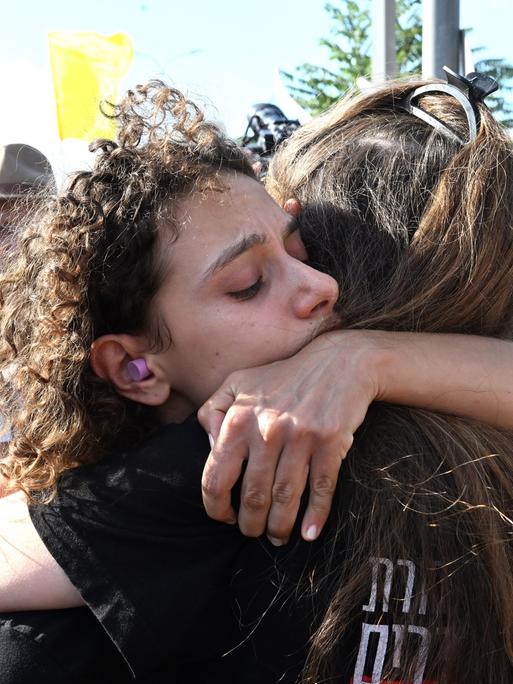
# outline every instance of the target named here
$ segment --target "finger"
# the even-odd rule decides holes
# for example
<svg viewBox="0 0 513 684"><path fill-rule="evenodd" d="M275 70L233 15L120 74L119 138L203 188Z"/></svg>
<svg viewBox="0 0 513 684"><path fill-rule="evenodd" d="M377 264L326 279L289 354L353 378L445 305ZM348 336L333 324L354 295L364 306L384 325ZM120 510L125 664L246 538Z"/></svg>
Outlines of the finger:
<svg viewBox="0 0 513 684"><path fill-rule="evenodd" d="M230 524L234 524L237 520L237 515L231 503L231 490L230 486L219 482L217 475L219 470L216 464L211 462L209 457L204 467L201 484L203 502L207 515L213 519Z"/></svg>
<svg viewBox="0 0 513 684"><path fill-rule="evenodd" d="M243 463L247 459L248 449L245 433L237 423L236 413L230 411L223 422L217 439L210 453L204 468L202 480L202 493L203 501L207 514L214 519L226 522L235 522L237 517L231 503L231 490L240 477Z"/></svg>
<svg viewBox="0 0 513 684"><path fill-rule="evenodd" d="M235 399L234 393L229 385L225 384L220 388L198 409L198 420L207 433L212 437L212 441L216 441L226 414L232 405Z"/></svg>
<svg viewBox="0 0 513 684"><path fill-rule="evenodd" d="M238 521L241 532L247 536L255 537L263 534L266 528L268 515L272 500L272 489L275 476L276 466L280 456L281 442L266 442L259 433L254 434L251 443L251 449L248 459L248 464L244 475L241 492L241 498L238 516Z"/></svg>
<svg viewBox="0 0 513 684"><path fill-rule="evenodd" d="M307 509L303 518L301 530L303 538L307 541L313 541L318 537L328 517L332 504L341 463L345 454L343 450L326 447L315 453L311 460L309 477L310 491Z"/></svg>
<svg viewBox="0 0 513 684"><path fill-rule="evenodd" d="M285 203L283 208L285 212L297 218L298 218L301 212L301 206L298 200L294 198L289 198Z"/></svg>
<svg viewBox="0 0 513 684"><path fill-rule="evenodd" d="M267 535L271 542L276 545L284 544L288 541L296 520L302 496L308 480L309 468L311 453L311 446L304 441L293 443L288 443L282 453L277 467L272 490L272 502L267 523Z"/></svg>
<svg viewBox="0 0 513 684"><path fill-rule="evenodd" d="M219 436L221 429L222 424L227 414L223 411L215 410L210 414L208 423L209 425L208 431L207 429L211 449L213 449L216 441Z"/></svg>

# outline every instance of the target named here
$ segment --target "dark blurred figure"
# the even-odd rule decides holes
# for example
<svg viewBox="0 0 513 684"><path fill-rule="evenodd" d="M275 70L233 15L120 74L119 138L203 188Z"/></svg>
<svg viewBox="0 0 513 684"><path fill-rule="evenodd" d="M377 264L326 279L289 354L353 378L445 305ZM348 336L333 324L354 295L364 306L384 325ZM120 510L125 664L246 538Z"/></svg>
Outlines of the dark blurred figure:
<svg viewBox="0 0 513 684"><path fill-rule="evenodd" d="M44 194L55 191L56 185L51 165L45 155L35 148L25 144L15 143L0 146L0 244L4 245L11 241L11 237L16 229L38 204Z"/></svg>
<svg viewBox="0 0 513 684"><path fill-rule="evenodd" d="M267 174L270 160L277 147L293 133L300 125L299 120L288 119L280 108L271 103L258 103L253 106L252 110L248 115L248 123L241 144L245 150L257 176L263 179Z"/></svg>

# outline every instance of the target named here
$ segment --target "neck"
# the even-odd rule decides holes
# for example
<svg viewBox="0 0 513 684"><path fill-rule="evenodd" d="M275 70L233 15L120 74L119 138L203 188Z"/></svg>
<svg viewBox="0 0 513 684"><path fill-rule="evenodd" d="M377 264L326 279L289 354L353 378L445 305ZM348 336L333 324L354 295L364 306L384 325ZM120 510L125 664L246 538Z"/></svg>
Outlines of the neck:
<svg viewBox="0 0 513 684"><path fill-rule="evenodd" d="M175 423L181 423L194 412L197 408L189 399L177 393L172 392L168 400L163 404L157 408L159 419L162 424Z"/></svg>

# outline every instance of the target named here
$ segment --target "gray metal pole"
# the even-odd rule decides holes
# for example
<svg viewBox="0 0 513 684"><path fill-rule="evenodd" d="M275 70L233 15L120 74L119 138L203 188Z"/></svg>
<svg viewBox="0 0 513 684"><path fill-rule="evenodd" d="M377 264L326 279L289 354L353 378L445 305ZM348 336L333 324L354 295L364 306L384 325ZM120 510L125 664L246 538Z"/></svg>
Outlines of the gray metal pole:
<svg viewBox="0 0 513 684"><path fill-rule="evenodd" d="M395 32L395 0L373 0L372 13L372 33L373 37L372 48L372 83L378 83L382 82L387 78L393 77L397 74L396 55Z"/></svg>
<svg viewBox="0 0 513 684"><path fill-rule="evenodd" d="M422 74L425 79L435 77L444 78L443 66L445 65L457 72L459 68L460 45L459 28L459 0L423 0L423 24L422 47Z"/></svg>

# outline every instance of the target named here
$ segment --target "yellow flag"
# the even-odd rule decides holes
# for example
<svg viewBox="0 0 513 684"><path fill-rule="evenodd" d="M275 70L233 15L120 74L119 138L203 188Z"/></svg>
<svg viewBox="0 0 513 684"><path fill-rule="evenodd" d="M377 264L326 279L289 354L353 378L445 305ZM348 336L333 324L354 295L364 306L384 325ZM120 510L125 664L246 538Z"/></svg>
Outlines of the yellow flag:
<svg viewBox="0 0 513 684"><path fill-rule="evenodd" d="M119 33L111 36L105 36L91 32L50 32L49 37L49 47L55 94L59 134L61 140L65 138L76 138L90 141L99 137L114 138L116 131L115 123L100 112L99 105L103 99L116 103L119 79L127 72L133 55L131 40L126 34Z"/></svg>

